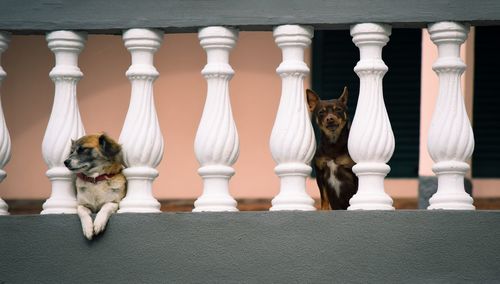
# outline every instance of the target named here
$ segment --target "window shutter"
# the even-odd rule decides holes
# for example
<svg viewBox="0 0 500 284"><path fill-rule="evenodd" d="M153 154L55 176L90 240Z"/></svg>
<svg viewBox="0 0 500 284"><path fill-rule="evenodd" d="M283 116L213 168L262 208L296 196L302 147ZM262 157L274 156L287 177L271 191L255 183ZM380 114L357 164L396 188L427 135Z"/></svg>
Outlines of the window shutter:
<svg viewBox="0 0 500 284"><path fill-rule="evenodd" d="M396 141L395 151L389 163L391 170L389 177L418 177L419 149L420 95L421 57L421 29L393 29L390 40L383 50L383 58L389 69L383 80L384 92L384 98ZM349 103L349 115L352 121L354 114L359 92L359 79L352 69L359 60L359 50L352 42L348 29L338 31L316 31L313 41L312 76L312 87L324 99L337 98L341 93L344 86L348 87L350 92Z"/></svg>
<svg viewBox="0 0 500 284"><path fill-rule="evenodd" d="M500 170L498 166L500 159L500 93L497 80L500 78L500 70L498 67L500 64L500 26L486 26L484 27L476 27L475 42L474 92L473 105L473 125L475 140L475 148L472 161L472 173L473 177L484 178L500 177Z"/></svg>

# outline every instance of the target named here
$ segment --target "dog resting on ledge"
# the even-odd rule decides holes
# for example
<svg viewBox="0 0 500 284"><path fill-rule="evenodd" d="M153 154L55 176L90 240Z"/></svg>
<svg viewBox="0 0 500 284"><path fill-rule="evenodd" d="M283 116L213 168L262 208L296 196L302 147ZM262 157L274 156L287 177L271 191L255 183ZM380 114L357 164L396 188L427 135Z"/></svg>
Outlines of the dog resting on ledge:
<svg viewBox="0 0 500 284"><path fill-rule="evenodd" d="M320 191L321 199L321 210L336 209L347 209L351 197L357 192L358 184L358 177L352 172L352 168L355 164L349 155L347 145L349 134L349 124L347 110L348 91L346 86L342 94L338 99L328 100L321 100L315 92L309 89L306 90L307 96L307 100L312 119L317 125L320 130L320 141L313 160L312 165L316 173L316 180Z"/></svg>
<svg viewBox="0 0 500 284"><path fill-rule="evenodd" d="M112 214L118 210L119 203L126 193L126 180L122 172L123 167L121 146L105 134L102 133L84 136L75 141L72 141L71 152L68 158L64 163L69 170L76 174L77 203L78 202L77 212L80 219L84 236L90 240L95 235L99 234L104 230L109 219ZM91 213L97 213L94 221L92 220Z"/></svg>

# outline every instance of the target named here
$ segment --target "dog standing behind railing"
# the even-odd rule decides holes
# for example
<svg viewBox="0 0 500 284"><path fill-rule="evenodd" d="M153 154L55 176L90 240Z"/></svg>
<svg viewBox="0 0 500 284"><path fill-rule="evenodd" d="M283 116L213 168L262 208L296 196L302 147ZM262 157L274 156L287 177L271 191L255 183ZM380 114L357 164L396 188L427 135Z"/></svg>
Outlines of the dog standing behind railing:
<svg viewBox="0 0 500 284"><path fill-rule="evenodd" d="M312 90L307 89L307 100L312 120L316 123L320 130L321 134L320 141L315 154L312 165L316 173L316 180L320 191L321 199L321 210L336 209L347 209L351 197L357 192L358 184L358 177L352 172L352 168L355 164L348 152L347 145L349 134L349 124L347 112L347 106L348 94L347 87L345 87L342 94L338 99L328 100L320 100L319 96Z"/></svg>
<svg viewBox="0 0 500 284"><path fill-rule="evenodd" d="M90 240L95 235L99 234L104 230L109 219L112 214L118 210L119 203L126 193L126 180L122 172L123 167L121 146L105 134L103 133L84 136L75 141L72 141L71 152L69 156L64 163L67 168L76 174L77 177L75 183L77 191L77 212L81 222L84 236ZM97 213L94 221L92 220L91 213Z"/></svg>

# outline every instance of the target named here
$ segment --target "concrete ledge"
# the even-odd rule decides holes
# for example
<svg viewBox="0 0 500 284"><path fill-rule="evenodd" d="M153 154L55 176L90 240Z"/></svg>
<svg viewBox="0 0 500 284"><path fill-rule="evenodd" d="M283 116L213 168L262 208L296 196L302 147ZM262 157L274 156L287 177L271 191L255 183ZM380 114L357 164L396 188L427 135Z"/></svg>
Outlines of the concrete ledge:
<svg viewBox="0 0 500 284"><path fill-rule="evenodd" d="M334 0L330 1L318 0L299 1L279 0L258 0L254 1L238 0L216 0L210 1L188 0L139 0L85 0L52 0L48 1L32 0L1 0L0 5L0 28L21 34L34 33L42 34L51 30L67 29L86 30L92 33L121 33L122 29L135 28L160 28L170 32L194 32L200 27L214 25L236 26L244 30L270 30L273 26L283 24L309 24L321 29L348 28L350 24L362 22L376 22L393 23L395 27L422 27L431 22L452 20L469 22L474 25L495 24L500 23L500 0L482 0L479 5L475 5L468 0L403 0L399 1L377 0Z"/></svg>
<svg viewBox="0 0 500 284"><path fill-rule="evenodd" d="M92 241L86 241L81 234L77 215L37 215L0 217L0 283L253 283L438 283L442 282L453 283L470 282L483 283L500 282L500 211L399 211L391 212L371 211L345 212L277 212L121 214L112 216L106 233Z"/></svg>

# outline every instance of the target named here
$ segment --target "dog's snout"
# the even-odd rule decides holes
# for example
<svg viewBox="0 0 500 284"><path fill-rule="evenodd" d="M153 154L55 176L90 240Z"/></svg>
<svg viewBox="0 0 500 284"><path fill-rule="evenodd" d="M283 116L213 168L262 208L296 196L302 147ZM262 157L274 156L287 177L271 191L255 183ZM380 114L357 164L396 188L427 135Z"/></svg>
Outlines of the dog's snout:
<svg viewBox="0 0 500 284"><path fill-rule="evenodd" d="M329 114L326 118L326 122L329 123L334 121L334 116L331 114Z"/></svg>
<svg viewBox="0 0 500 284"><path fill-rule="evenodd" d="M64 162L64 164L68 169L70 167L71 161L70 159L66 159Z"/></svg>

